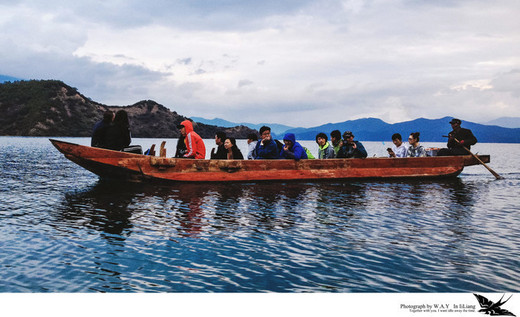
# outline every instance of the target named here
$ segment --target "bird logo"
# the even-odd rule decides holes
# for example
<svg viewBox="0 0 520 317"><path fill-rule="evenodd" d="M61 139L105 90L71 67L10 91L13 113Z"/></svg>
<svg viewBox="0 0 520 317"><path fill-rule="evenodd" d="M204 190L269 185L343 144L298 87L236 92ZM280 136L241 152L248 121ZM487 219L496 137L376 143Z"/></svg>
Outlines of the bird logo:
<svg viewBox="0 0 520 317"><path fill-rule="evenodd" d="M482 295L474 294L478 301L481 308L479 311L488 315L495 316L517 316L505 309L502 309L501 306L507 302L512 296L512 294L507 300L503 301L501 300L504 298L505 294L503 295L497 303L492 302Z"/></svg>

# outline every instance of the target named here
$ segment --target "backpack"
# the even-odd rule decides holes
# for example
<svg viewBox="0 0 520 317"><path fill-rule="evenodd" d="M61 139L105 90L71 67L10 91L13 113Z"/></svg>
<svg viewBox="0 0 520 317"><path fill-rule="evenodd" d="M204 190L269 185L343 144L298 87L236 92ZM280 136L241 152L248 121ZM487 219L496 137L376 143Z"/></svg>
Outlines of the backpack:
<svg viewBox="0 0 520 317"><path fill-rule="evenodd" d="M312 154L308 148L304 147L303 148L305 151L307 155L307 158L310 159L315 159L315 158Z"/></svg>
<svg viewBox="0 0 520 317"><path fill-rule="evenodd" d="M275 141L278 149L278 154L281 153L282 149L283 151L284 145L284 144L278 140L277 139L273 140Z"/></svg>

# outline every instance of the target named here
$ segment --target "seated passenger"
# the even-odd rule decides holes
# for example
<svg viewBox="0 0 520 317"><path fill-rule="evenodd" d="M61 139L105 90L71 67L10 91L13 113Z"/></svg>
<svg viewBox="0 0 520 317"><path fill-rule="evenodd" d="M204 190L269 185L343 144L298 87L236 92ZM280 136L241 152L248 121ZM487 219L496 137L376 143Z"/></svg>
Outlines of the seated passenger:
<svg viewBox="0 0 520 317"><path fill-rule="evenodd" d="M362 143L358 141L354 141L354 136L352 132L346 131L343 135L343 144L338 153L337 158L367 158L367 153Z"/></svg>
<svg viewBox="0 0 520 317"><path fill-rule="evenodd" d="M256 152L257 154L256 159L279 159L279 152L278 147L276 143L272 138L271 133L271 129L266 126L262 126L260 129L261 140L257 143L256 148Z"/></svg>
<svg viewBox="0 0 520 317"><path fill-rule="evenodd" d="M338 130L333 130L330 135L331 137L331 143L333 147L335 156L336 158L339 151L339 150L343 145L343 143L341 137L341 132Z"/></svg>
<svg viewBox="0 0 520 317"><path fill-rule="evenodd" d="M235 159L236 160L242 160L244 159L243 155L236 145L236 139L231 137L225 140L224 144L225 150L226 148L227 154L226 159L231 160Z"/></svg>
<svg viewBox="0 0 520 317"><path fill-rule="evenodd" d="M248 150L247 159L249 160L256 159L257 154L256 153L256 146L258 142L258 137L256 133L251 133L247 135L249 136L248 137L247 141L248 145Z"/></svg>
<svg viewBox="0 0 520 317"><path fill-rule="evenodd" d="M114 118L114 113L108 109L103 115L103 119L95 124L93 131L91 142L91 146L93 147L106 148L106 137L107 131L112 122Z"/></svg>
<svg viewBox="0 0 520 317"><path fill-rule="evenodd" d="M399 158L406 157L407 152L407 148L403 142L402 143L402 138L400 134L396 133L392 135L392 141L394 145L390 148L387 149L390 157L397 157Z"/></svg>
<svg viewBox="0 0 520 317"><path fill-rule="evenodd" d="M115 115L114 120L112 125L108 128L106 136L106 148L118 151L122 150L130 145L131 139L128 116L126 110L119 110Z"/></svg>
<svg viewBox="0 0 520 317"><path fill-rule="evenodd" d="M306 159L308 158L307 154L304 148L297 142L296 143L295 135L292 133L288 133L284 136L283 140L285 145L281 151L280 153L280 157L286 159L296 159L294 160Z"/></svg>
<svg viewBox="0 0 520 317"><path fill-rule="evenodd" d="M453 118L450 122L452 130L448 135L449 138L447 144L447 148L440 149L436 156L464 155L469 155L468 151L463 148L465 147L470 151L471 146L477 143L477 140L470 129L461 128L461 120Z"/></svg>
<svg viewBox="0 0 520 317"><path fill-rule="evenodd" d="M193 123L189 120L184 120L181 124L177 126L180 130L181 133L184 138L184 142L186 146L186 153L182 156L185 158L204 159L205 157L206 151L204 143L202 139L193 129Z"/></svg>
<svg viewBox="0 0 520 317"><path fill-rule="evenodd" d="M173 157L178 158L183 158L185 153L186 153L186 147L185 143L184 138L181 133L181 135L178 140L177 143L175 156Z"/></svg>
<svg viewBox="0 0 520 317"><path fill-rule="evenodd" d="M316 142L319 146L318 157L320 159L330 159L335 157L334 149L333 148L328 141L327 135L324 133L318 133L316 137Z"/></svg>
<svg viewBox="0 0 520 317"><path fill-rule="evenodd" d="M418 132L414 132L416 133L412 133L409 137L409 140L410 146L407 151L407 157L425 157L426 155L426 151L423 146L422 147L419 143L419 139L420 133Z"/></svg>
<svg viewBox="0 0 520 317"><path fill-rule="evenodd" d="M226 159L227 157L227 151L224 146L224 142L226 139L226 133L222 131L218 131L215 136L215 142L217 146L217 149L215 153L215 148L212 149L210 157L212 159Z"/></svg>

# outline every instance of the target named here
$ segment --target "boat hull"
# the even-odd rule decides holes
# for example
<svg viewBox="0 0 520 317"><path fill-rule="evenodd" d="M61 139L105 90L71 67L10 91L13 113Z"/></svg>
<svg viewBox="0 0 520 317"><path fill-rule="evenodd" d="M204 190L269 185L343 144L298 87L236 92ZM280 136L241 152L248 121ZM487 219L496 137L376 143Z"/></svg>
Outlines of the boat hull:
<svg viewBox="0 0 520 317"><path fill-rule="evenodd" d="M161 157L141 155L85 146L51 139L52 144L70 160L103 178L110 178L136 182L151 181L184 182L245 182L268 181L305 181L328 180L381 179L406 178L446 178L459 176L465 166L480 164L471 156L426 157L420 158L369 158L363 159L291 160L201 160ZM489 155L483 155L479 158L488 163Z"/></svg>

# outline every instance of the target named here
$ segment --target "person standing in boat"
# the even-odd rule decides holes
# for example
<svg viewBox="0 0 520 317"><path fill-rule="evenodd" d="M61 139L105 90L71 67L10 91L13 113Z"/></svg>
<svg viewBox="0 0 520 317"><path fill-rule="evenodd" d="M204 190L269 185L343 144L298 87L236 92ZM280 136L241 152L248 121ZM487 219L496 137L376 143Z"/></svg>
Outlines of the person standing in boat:
<svg viewBox="0 0 520 317"><path fill-rule="evenodd" d="M407 157L426 157L426 151L423 146L419 144L420 134L419 132L415 132L410 134L409 138L409 142L410 146L407 151Z"/></svg>
<svg viewBox="0 0 520 317"><path fill-rule="evenodd" d="M215 142L217 146L217 150L215 152L215 148L212 149L210 157L212 159L226 159L227 157L227 151L225 147L224 146L224 142L226 139L226 133L222 131L218 131L215 136Z"/></svg>
<svg viewBox="0 0 520 317"><path fill-rule="evenodd" d="M224 145L225 148L227 153L226 158L226 159L231 160L242 160L244 159L243 155L236 145L236 139L231 137L225 140Z"/></svg>
<svg viewBox="0 0 520 317"><path fill-rule="evenodd" d="M277 144L272 138L271 131L270 127L266 126L262 126L260 129L261 140L257 143L256 147L256 151L257 155L256 159L279 159L279 152Z"/></svg>
<svg viewBox="0 0 520 317"><path fill-rule="evenodd" d="M330 135L331 137L331 144L332 144L335 156L336 158L340 149L343 145L343 142L341 138L341 132L338 130L333 130Z"/></svg>
<svg viewBox="0 0 520 317"><path fill-rule="evenodd" d="M256 133L250 133L247 138L248 148L248 150L247 159L250 160L256 159L257 155L256 150L256 146L258 142L258 137Z"/></svg>
<svg viewBox="0 0 520 317"><path fill-rule="evenodd" d="M354 136L352 132L346 131L343 135L343 144L338 153L337 158L367 158L367 153L362 143L358 141L354 141Z"/></svg>
<svg viewBox="0 0 520 317"><path fill-rule="evenodd" d="M91 142L91 147L107 148L106 141L106 136L108 129L112 123L114 118L114 112L110 110L106 110L103 115L103 119L95 124L93 131Z"/></svg>
<svg viewBox="0 0 520 317"><path fill-rule="evenodd" d="M327 135L324 133L318 133L316 137L316 143L317 143L319 147L318 154L318 158L321 159L330 159L335 157L335 153L333 148L328 141Z"/></svg>
<svg viewBox="0 0 520 317"><path fill-rule="evenodd" d="M466 129L461 127L461 120L454 118L449 122L452 127L452 131L448 135L447 148L440 149L436 156L464 155L468 155L468 151L463 148L465 147L470 151L471 146L477 143L477 140L470 129Z"/></svg>
<svg viewBox="0 0 520 317"><path fill-rule="evenodd" d="M182 136L184 137L184 141L186 146L186 152L183 156L184 158L203 159L205 158L206 151L204 143L202 139L193 129L193 123L189 120L184 120L181 124L177 126L180 130Z"/></svg>
<svg viewBox="0 0 520 317"><path fill-rule="evenodd" d="M284 146L280 153L280 157L284 159L293 159L295 160L308 159L307 153L303 147L296 141L295 134L291 133L287 133L283 139L285 145Z"/></svg>
<svg viewBox="0 0 520 317"><path fill-rule="evenodd" d="M130 126L127 112L124 110L120 110L116 112L114 119L113 124L108 128L106 136L106 145L108 149L119 151L122 151L124 148L129 146L131 142Z"/></svg>
<svg viewBox="0 0 520 317"><path fill-rule="evenodd" d="M402 141L402 136L398 133L396 133L392 135L392 140L393 144L392 148L388 148L389 157L394 157L401 158L406 157L407 153L407 148L403 142Z"/></svg>

